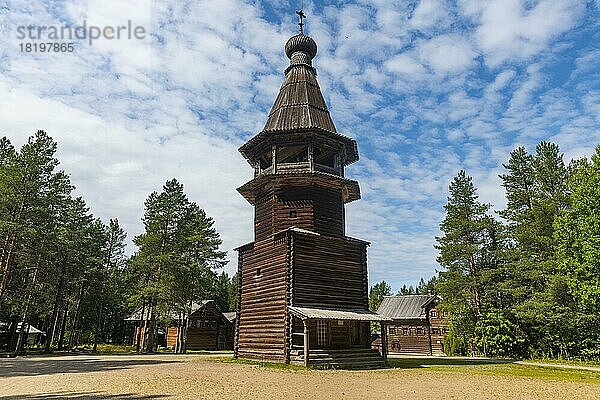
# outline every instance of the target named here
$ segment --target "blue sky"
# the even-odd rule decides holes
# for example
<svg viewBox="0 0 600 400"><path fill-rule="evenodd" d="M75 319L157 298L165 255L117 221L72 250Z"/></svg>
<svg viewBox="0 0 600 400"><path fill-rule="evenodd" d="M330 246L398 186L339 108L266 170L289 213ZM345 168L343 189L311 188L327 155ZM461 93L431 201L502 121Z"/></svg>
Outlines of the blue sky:
<svg viewBox="0 0 600 400"><path fill-rule="evenodd" d="M591 154L600 141L600 5L598 1L444 1L440 0L402 1L365 0L352 2L305 2L306 32L316 40L320 50L314 62L322 89L338 131L357 139L362 160L348 168L347 174L360 182L363 199L347 206L347 234L373 242L369 250L369 271L371 284L385 278L394 289L434 275L436 267L434 246L450 180L462 167L473 177L482 200L501 210L506 202L497 176L512 149L523 144L531 151L539 140L556 141L569 159ZM243 142L261 130L280 84L288 61L283 52L284 42L297 31L295 11L301 2L222 0L218 1L76 0L39 1L0 0L0 132L19 146L37 129L45 129L59 142L61 163L96 215L106 220L117 216L132 237L140 232L144 198L174 176L184 183L187 193L213 216L232 260L227 269L231 273L236 267L232 248L252 240L252 209L234 189L252 177L252 171L236 150ZM130 20L148 33L144 40L98 40L91 46L76 40L73 54L22 54L16 34L18 26L80 25L85 19L89 25L118 26Z"/></svg>

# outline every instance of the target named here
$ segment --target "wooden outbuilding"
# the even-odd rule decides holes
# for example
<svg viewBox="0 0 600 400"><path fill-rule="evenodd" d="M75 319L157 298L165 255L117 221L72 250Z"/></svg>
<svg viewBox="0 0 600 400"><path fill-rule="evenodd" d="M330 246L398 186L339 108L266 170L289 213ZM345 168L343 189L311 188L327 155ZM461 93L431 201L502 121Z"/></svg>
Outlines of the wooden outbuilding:
<svg viewBox="0 0 600 400"><path fill-rule="evenodd" d="M421 355L444 355L443 336L447 331L448 327L445 313L437 307L441 298L436 295L400 295L396 296L385 296L378 310L379 314L389 317L393 322L386 324L387 344L388 353L416 354Z"/></svg>
<svg viewBox="0 0 600 400"><path fill-rule="evenodd" d="M186 339L186 350L229 350L233 349L233 340L235 313L222 313L214 300L204 300L200 302L192 304L190 316L187 322ZM173 313L167 318L170 322L165 326L159 327L159 343L168 348L175 348L178 338L178 315ZM140 310L130 316L127 320L136 322L136 330L134 336L134 344L136 344L138 335L141 334L143 342L143 321ZM161 331L164 335L160 335Z"/></svg>
<svg viewBox="0 0 600 400"><path fill-rule="evenodd" d="M34 326L27 323L23 326L23 322L19 322L16 327L16 333L19 334L23 332L24 337L26 337L25 343L28 345L34 345L41 344L42 340L45 335L45 332L40 330ZM0 322L0 337L3 336L10 336L9 327L9 323ZM9 338L8 337L2 342L9 343Z"/></svg>
<svg viewBox="0 0 600 400"><path fill-rule="evenodd" d="M233 349L233 324L227 316L222 313L214 300L205 300L201 302L193 304L186 333L187 336L186 345L187 350L224 350ZM166 343L168 348L175 348L178 335L178 328L174 320L172 324L166 328Z"/></svg>
<svg viewBox="0 0 600 400"><path fill-rule="evenodd" d="M384 363L385 356L370 348L370 321L384 322L389 319L368 311L367 249L369 242L345 236L345 204L360 199L359 182L345 177L345 167L358 160L357 144L354 140L337 132L318 84L312 61L318 51L315 41L301 31L286 42L285 52L290 61L280 90L262 131L241 147L240 151L254 169L254 179L237 189L255 209L254 241L238 248L238 302L234 356L288 363L353 367L379 366Z"/></svg>

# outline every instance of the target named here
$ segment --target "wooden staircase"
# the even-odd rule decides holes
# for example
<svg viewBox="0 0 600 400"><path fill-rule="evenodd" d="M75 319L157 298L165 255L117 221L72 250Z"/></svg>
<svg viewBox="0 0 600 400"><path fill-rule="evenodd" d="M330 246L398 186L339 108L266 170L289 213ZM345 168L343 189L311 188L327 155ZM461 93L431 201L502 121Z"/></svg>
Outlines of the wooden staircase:
<svg viewBox="0 0 600 400"><path fill-rule="evenodd" d="M355 349L331 350L311 349L309 355L309 366L314 367L352 369L365 369L382 368L384 364L382 356L377 350L366 348L357 348ZM304 356L302 350L292 350L290 360L291 364L300 365L304 365Z"/></svg>

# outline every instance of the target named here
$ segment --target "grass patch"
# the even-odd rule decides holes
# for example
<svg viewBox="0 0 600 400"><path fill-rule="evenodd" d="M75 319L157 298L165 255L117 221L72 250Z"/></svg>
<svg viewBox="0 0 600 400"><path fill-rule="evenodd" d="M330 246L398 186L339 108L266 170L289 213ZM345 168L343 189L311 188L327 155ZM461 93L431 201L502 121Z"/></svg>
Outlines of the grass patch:
<svg viewBox="0 0 600 400"><path fill-rule="evenodd" d="M258 361L247 359L242 358L226 357L217 357L209 359L212 361L217 361L225 363L237 364L258 366L258 367L270 369L279 370L296 371L305 370L307 369L303 366L281 363Z"/></svg>
<svg viewBox="0 0 600 400"><path fill-rule="evenodd" d="M584 370L569 369L565 369L558 367L544 367L529 365L516 364L510 360L470 359L457 359L441 358L437 359L423 358L400 358L398 359L389 359L388 361L390 368L399 368L403 369L416 368L424 368L431 371L450 372L455 372L499 376L533 378L551 380L555 380L592 383L600 383L600 372Z"/></svg>
<svg viewBox="0 0 600 400"><path fill-rule="evenodd" d="M136 347L129 345L103 344L97 344L97 351L94 355L127 355L136 354ZM92 346L84 346L74 349L77 352L88 354L92 354Z"/></svg>
<svg viewBox="0 0 600 400"><path fill-rule="evenodd" d="M554 359L549 359L540 358L536 359L525 359L521 361L526 362L538 363L553 364L558 364L572 366L580 366L593 367L600 368L600 361L582 361L576 360Z"/></svg>
<svg viewBox="0 0 600 400"><path fill-rule="evenodd" d="M226 355L233 354L233 350L188 350L187 349L186 354L195 354L199 355L206 354L221 354Z"/></svg>

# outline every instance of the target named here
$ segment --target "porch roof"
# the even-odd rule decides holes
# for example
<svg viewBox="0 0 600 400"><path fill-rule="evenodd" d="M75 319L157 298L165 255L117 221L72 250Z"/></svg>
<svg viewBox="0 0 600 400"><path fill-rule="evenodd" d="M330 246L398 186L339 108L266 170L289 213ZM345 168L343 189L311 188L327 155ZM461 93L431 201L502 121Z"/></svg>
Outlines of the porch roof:
<svg viewBox="0 0 600 400"><path fill-rule="evenodd" d="M323 308L312 308L289 306L288 308L292 314L303 320L314 319L348 320L365 321L391 321L391 319L385 316L366 310L359 309L357 310L337 309Z"/></svg>

